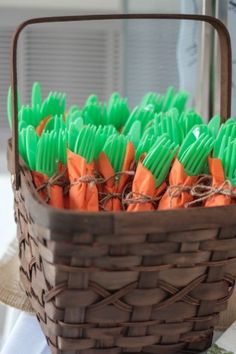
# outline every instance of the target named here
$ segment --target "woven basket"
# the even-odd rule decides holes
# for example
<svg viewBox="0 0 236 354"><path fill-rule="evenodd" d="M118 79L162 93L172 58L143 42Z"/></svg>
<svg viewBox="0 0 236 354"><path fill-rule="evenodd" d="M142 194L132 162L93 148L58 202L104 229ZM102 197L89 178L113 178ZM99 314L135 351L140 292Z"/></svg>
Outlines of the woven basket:
<svg viewBox="0 0 236 354"><path fill-rule="evenodd" d="M181 19L203 21L211 23L219 33L221 49L221 115L225 118L230 115L231 65L231 55L229 34L222 23L210 17L193 15L151 15L129 15L85 16L36 19L28 21L21 25L17 31L13 41L13 83L14 108L13 139L9 143L9 168L13 176L13 186L15 197L15 209L18 231L21 281L35 311L53 354L115 354L126 352L154 353L158 354L191 353L204 350L210 346L214 327L218 319L219 312L225 309L234 287L233 269L236 262L236 206L208 208L198 208L153 212L131 213L122 212L112 213L82 213L52 208L39 199L33 185L30 173L19 158L18 151L17 122L17 85L16 52L18 37L23 28L30 24L47 22L68 21L146 18L155 19Z"/></svg>

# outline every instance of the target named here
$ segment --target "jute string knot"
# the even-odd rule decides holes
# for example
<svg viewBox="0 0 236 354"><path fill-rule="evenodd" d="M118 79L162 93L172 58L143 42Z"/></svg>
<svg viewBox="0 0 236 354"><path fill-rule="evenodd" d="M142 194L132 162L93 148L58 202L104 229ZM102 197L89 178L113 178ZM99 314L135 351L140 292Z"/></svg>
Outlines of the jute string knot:
<svg viewBox="0 0 236 354"><path fill-rule="evenodd" d="M82 176L76 179L72 182L71 183L70 185L73 186L78 185L83 183L86 184L96 184L101 183L100 180L101 179L97 177L92 175L86 175Z"/></svg>
<svg viewBox="0 0 236 354"><path fill-rule="evenodd" d="M51 198L51 187L55 186L59 186L63 188L65 188L68 184L68 183L65 178L66 169L65 168L62 172L58 173L58 172L56 173L45 182L40 185L36 190L37 190L37 192L45 190L46 192L46 202L48 202Z"/></svg>
<svg viewBox="0 0 236 354"><path fill-rule="evenodd" d="M172 208L173 203L173 199L178 198L185 192L190 193L192 187L187 185L172 185L168 187L167 191L169 198L169 207Z"/></svg>
<svg viewBox="0 0 236 354"><path fill-rule="evenodd" d="M106 207L106 205L110 200L115 199L115 198L120 200L121 202L122 200L122 193L104 193L100 192L99 195L99 196L103 197L100 200L99 204L101 209L105 211L107 211L105 205Z"/></svg>
<svg viewBox="0 0 236 354"><path fill-rule="evenodd" d="M133 192L128 193L123 202L123 203L127 205L134 204L140 204L151 203L153 204L157 202L161 199L161 196L155 197L149 196L141 193L135 192L131 191Z"/></svg>
<svg viewBox="0 0 236 354"><path fill-rule="evenodd" d="M134 175L134 171L121 171L123 172L118 172L113 175L106 178L104 178L96 172L95 171L94 175L85 175L78 178L71 182L71 186L76 185L82 183L90 184L91 183L98 185L104 184L113 179L118 180L119 180L119 177L123 175L132 176Z"/></svg>

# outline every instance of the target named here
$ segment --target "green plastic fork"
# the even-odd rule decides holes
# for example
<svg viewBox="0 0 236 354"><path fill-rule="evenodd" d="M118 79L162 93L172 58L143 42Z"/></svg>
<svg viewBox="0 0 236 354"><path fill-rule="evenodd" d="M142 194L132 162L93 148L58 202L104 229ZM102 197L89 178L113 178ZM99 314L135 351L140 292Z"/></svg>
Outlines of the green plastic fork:
<svg viewBox="0 0 236 354"><path fill-rule="evenodd" d="M81 156L85 159L87 163L91 163L94 159L95 151L95 147L94 143L96 134L96 127L94 126L86 126L81 129L79 133L75 144L74 151L77 154Z"/></svg>
<svg viewBox="0 0 236 354"><path fill-rule="evenodd" d="M175 143L171 141L167 135L162 135L157 141L147 154L143 162L143 164L153 175L155 177L156 187L158 187L163 183L167 176L172 162L177 153L178 147Z"/></svg>
<svg viewBox="0 0 236 354"><path fill-rule="evenodd" d="M102 124L103 120L103 105L99 102L91 100L91 97L90 100L87 102L86 103L82 111L81 116L83 117L85 125L89 124L93 124L98 126L98 125Z"/></svg>
<svg viewBox="0 0 236 354"><path fill-rule="evenodd" d="M58 131L63 129L64 130L66 129L66 125L64 119L65 118L61 115L54 115L56 116L52 116L47 122L44 128L44 131Z"/></svg>
<svg viewBox="0 0 236 354"><path fill-rule="evenodd" d="M179 91L173 98L171 103L170 108L174 108L178 109L179 114L180 113L184 111L187 103L188 97L189 99L189 94L185 91Z"/></svg>
<svg viewBox="0 0 236 354"><path fill-rule="evenodd" d="M161 95L159 95L154 92L150 92L143 96L143 97L140 104L140 107L153 106L155 113L158 113L162 111L162 109L165 97Z"/></svg>
<svg viewBox="0 0 236 354"><path fill-rule="evenodd" d="M95 147L94 158L97 159L98 159L99 156L108 138L113 135L118 135L118 133L114 126L110 125L105 125L107 126L99 126L96 132L95 140L94 143Z"/></svg>
<svg viewBox="0 0 236 354"><path fill-rule="evenodd" d="M180 159L181 159L189 147L194 143L200 138L202 134L209 135L207 136L211 137L211 135L207 126L203 124L201 124L193 127L185 137L181 145L178 155Z"/></svg>
<svg viewBox="0 0 236 354"><path fill-rule="evenodd" d="M42 101L42 93L41 86L39 82L34 82L33 87L32 85L31 102L31 106L33 107L37 107L37 106L41 107Z"/></svg>
<svg viewBox="0 0 236 354"><path fill-rule="evenodd" d="M154 131L156 136L160 136L163 134L167 134L171 140L172 141L176 143L178 145L180 145L182 141L184 136L180 126L178 123L178 118L177 120L178 115L178 111L175 108L170 110L164 114L160 114L155 118L154 123Z"/></svg>
<svg viewBox="0 0 236 354"><path fill-rule="evenodd" d="M26 141L26 153L28 165L30 169L30 170L34 171L36 167L36 163L37 147L38 142L39 138L34 128L35 127L29 126L26 129L26 137L25 135Z"/></svg>
<svg viewBox="0 0 236 354"><path fill-rule="evenodd" d="M148 153L152 146L153 146L157 139L155 135L153 134L146 134L146 136L143 136L143 137L140 141L137 147L135 154L135 158L136 162L138 162L142 154L147 153Z"/></svg>
<svg viewBox="0 0 236 354"><path fill-rule="evenodd" d="M65 111L66 101L66 96L64 93L56 92L50 92L47 97L43 102L41 106L41 117L44 118L51 115L64 115Z"/></svg>
<svg viewBox="0 0 236 354"><path fill-rule="evenodd" d="M214 145L214 139L208 134L201 134L199 138L187 148L187 149L182 155L178 154L178 158L181 163L183 166L185 171L188 175L193 176L199 175L202 171L207 158L209 155Z"/></svg>
<svg viewBox="0 0 236 354"><path fill-rule="evenodd" d="M126 98L122 98L119 94L115 92L110 96L107 107L104 103L104 107L106 114L106 124L111 124L115 126L118 130L122 128L127 120L130 114Z"/></svg>
<svg viewBox="0 0 236 354"><path fill-rule="evenodd" d="M193 111L192 109L185 112L182 112L182 113L179 118L179 123L185 136L187 135L189 131L191 131L194 126L203 124L203 120L201 116L197 114L194 110Z"/></svg>
<svg viewBox="0 0 236 354"><path fill-rule="evenodd" d="M84 125L83 119L81 118L77 118L76 120L70 123L69 127L67 127L68 135L68 146L71 151L74 151L75 147L76 141L78 137L79 132L80 132Z"/></svg>
<svg viewBox="0 0 236 354"><path fill-rule="evenodd" d="M174 88L171 85L167 90L165 96L163 104L162 111L165 112L169 110L172 106L172 102L174 98L175 94Z"/></svg>
<svg viewBox="0 0 236 354"><path fill-rule="evenodd" d="M48 176L49 178L53 176L57 170L58 159L57 158L57 134L54 130L50 132L44 132L41 136L38 142L37 148L36 163L36 171L37 171L44 174Z"/></svg>
<svg viewBox="0 0 236 354"><path fill-rule="evenodd" d="M7 103L7 115L8 119L9 127L12 128L12 113L13 115L12 110L13 112L12 105L12 92L11 85L8 90ZM18 112L20 111L21 107L21 102L19 92L17 93L18 103Z"/></svg>
<svg viewBox="0 0 236 354"><path fill-rule="evenodd" d="M71 106L69 110L65 120L67 130L68 129L69 129L70 124L72 123L79 118L83 119L82 118L82 113L79 109L79 107L74 105L75 106Z"/></svg>
<svg viewBox="0 0 236 354"><path fill-rule="evenodd" d="M136 106L130 115L125 125L124 126L122 133L126 135L128 134L131 128L135 121L140 121L141 123L141 133L143 133L145 128L150 121L154 119L155 115L155 111L153 105L149 105L145 106Z"/></svg>
<svg viewBox="0 0 236 354"><path fill-rule="evenodd" d="M28 167L29 165L27 156L26 147L26 131L27 127L22 129L21 129L19 133L19 149L20 155L23 160L26 164Z"/></svg>
<svg viewBox="0 0 236 354"><path fill-rule="evenodd" d="M108 138L102 150L106 155L110 162L116 174L117 173L121 171L125 156L128 140L125 136L121 134L122 135L113 135Z"/></svg>
<svg viewBox="0 0 236 354"><path fill-rule="evenodd" d="M128 140L132 142L135 148L137 148L138 145L141 137L141 122L139 121L135 121L131 127L129 133L127 135Z"/></svg>
<svg viewBox="0 0 236 354"><path fill-rule="evenodd" d="M37 145L38 141L38 137L33 126L27 126L27 127L20 130L19 135L19 148L20 154L22 158L30 170L35 170L36 165Z"/></svg>
<svg viewBox="0 0 236 354"><path fill-rule="evenodd" d="M230 181L235 188L236 184L236 139L232 139L225 149L223 154L222 155L222 162L226 179Z"/></svg>
<svg viewBox="0 0 236 354"><path fill-rule="evenodd" d="M66 153L67 145L67 134L65 130L63 129L59 129L61 130L57 131L57 157L58 161L59 161L64 165L66 165L67 161L67 151Z"/></svg>
<svg viewBox="0 0 236 354"><path fill-rule="evenodd" d="M216 138L217 135L220 127L221 119L219 115L214 115L216 116L212 117L208 124L208 128L213 137Z"/></svg>
<svg viewBox="0 0 236 354"><path fill-rule="evenodd" d="M28 106L22 106L19 112L18 116L19 122L22 121L23 121L27 124L25 125L31 125L35 127L36 128L40 122L41 121L41 117L40 106L38 105L36 105L32 107Z"/></svg>
<svg viewBox="0 0 236 354"><path fill-rule="evenodd" d="M214 143L213 157L215 157L222 158L224 151L225 148L227 148L228 144L229 143L231 139L235 139L236 137L236 124L235 120L233 123L232 121L229 123L227 122L221 125L221 127L216 138L215 145Z"/></svg>

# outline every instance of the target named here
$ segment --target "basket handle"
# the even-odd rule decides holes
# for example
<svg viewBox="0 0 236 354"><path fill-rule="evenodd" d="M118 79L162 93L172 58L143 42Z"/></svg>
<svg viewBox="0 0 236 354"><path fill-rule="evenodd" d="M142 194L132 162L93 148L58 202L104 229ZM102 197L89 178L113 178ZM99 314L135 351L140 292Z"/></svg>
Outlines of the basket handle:
<svg viewBox="0 0 236 354"><path fill-rule="evenodd" d="M17 87L17 47L20 33L22 32L24 28L30 25L44 23L70 22L87 21L135 19L153 19L176 20L190 20L210 23L218 33L219 39L221 58L221 62L220 85L221 89L220 104L220 113L222 121L224 121L230 116L231 108L231 96L232 74L232 59L230 35L224 24L216 18L204 15L184 14L112 14L110 15L93 15L73 16L51 17L37 18L28 20L22 23L17 29L14 35L12 43L12 55L11 59L12 69L12 76L11 81L13 92L13 116L12 133L13 137L12 141L13 147L13 181L15 189L18 190L20 186L20 171L18 145L18 126Z"/></svg>

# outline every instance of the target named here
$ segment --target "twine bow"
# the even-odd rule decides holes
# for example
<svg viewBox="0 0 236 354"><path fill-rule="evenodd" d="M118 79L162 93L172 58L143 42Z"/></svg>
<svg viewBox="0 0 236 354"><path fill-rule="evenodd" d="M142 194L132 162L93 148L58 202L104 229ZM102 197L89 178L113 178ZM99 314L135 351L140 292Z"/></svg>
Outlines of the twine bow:
<svg viewBox="0 0 236 354"><path fill-rule="evenodd" d="M197 197L193 201L186 203L185 206L186 208L190 206L203 201L215 195L222 195L230 197L236 197L236 193L233 191L233 187L230 181L229 180L225 180L219 187L210 186L202 184L198 184L192 187L192 188L190 192L193 197Z"/></svg>
<svg viewBox="0 0 236 354"><path fill-rule="evenodd" d="M201 186L205 186L207 187L210 183L211 185L212 177L208 175L203 175L198 179L197 183L192 186L193 185L170 185L167 190L168 195L169 199L169 208L172 208L173 199L181 197L182 193L188 193L193 196L192 191L193 189L198 187ZM185 205L189 203L185 203Z"/></svg>

